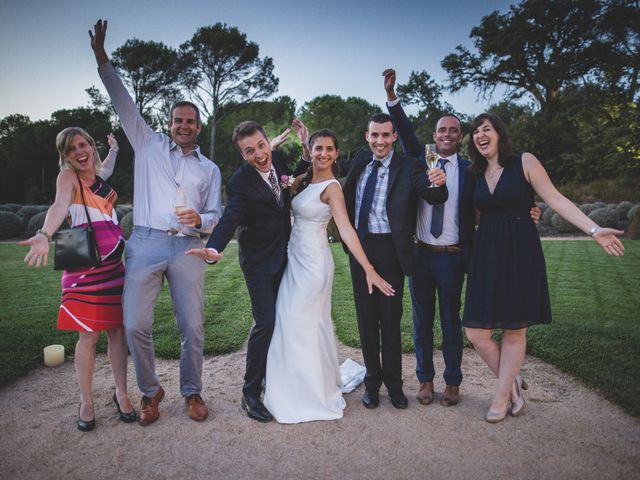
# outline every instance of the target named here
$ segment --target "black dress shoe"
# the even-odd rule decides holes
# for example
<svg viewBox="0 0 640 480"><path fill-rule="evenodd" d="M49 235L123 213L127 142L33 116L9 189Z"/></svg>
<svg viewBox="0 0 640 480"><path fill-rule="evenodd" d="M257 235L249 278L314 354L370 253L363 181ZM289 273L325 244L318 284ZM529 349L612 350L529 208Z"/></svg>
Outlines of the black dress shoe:
<svg viewBox="0 0 640 480"><path fill-rule="evenodd" d="M368 409L376 409L379 405L379 392L371 392L365 390L362 400L363 405Z"/></svg>
<svg viewBox="0 0 640 480"><path fill-rule="evenodd" d="M258 397L243 395L241 402L242 407L250 418L252 418L260 422L266 423L272 421L273 417Z"/></svg>
<svg viewBox="0 0 640 480"><path fill-rule="evenodd" d="M126 413L121 410L116 394L114 392L113 399L113 400L117 408L119 415L120 420L121 420L126 423L130 423L135 422L137 418L137 414L135 410L133 410L130 412Z"/></svg>
<svg viewBox="0 0 640 480"><path fill-rule="evenodd" d="M398 409L406 409L408 405L408 400L407 398L402 391L399 391L389 395L393 406Z"/></svg>
<svg viewBox="0 0 640 480"><path fill-rule="evenodd" d="M80 417L80 411L81 405L79 405L78 418L77 423L77 427L79 430L84 431L84 432L93 430L95 426L95 413L94 415L94 419L87 421L82 420Z"/></svg>

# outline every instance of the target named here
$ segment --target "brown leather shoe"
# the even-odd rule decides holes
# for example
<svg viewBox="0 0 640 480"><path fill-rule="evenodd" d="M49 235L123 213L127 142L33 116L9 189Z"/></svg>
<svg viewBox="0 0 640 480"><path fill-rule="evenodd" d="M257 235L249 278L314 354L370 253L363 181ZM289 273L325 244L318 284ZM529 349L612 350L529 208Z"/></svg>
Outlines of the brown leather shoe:
<svg viewBox="0 0 640 480"><path fill-rule="evenodd" d="M208 408L206 404L200 395L201 394L193 394L186 397L185 400L186 403L188 416L195 421L201 422L205 420L208 416Z"/></svg>
<svg viewBox="0 0 640 480"><path fill-rule="evenodd" d="M460 399L459 386L450 385L446 385L443 397L441 398L440 403L441 405L446 407L453 406L458 404Z"/></svg>
<svg viewBox="0 0 640 480"><path fill-rule="evenodd" d="M165 393L162 387L160 387L157 393L152 397L143 396L141 400L141 409L138 418L139 423L141 426L145 426L149 425L157 420L159 416L158 406L164 397Z"/></svg>
<svg viewBox="0 0 640 480"><path fill-rule="evenodd" d="M426 405L431 404L433 400L434 393L434 389L433 382L424 382L420 384L420 389L416 397L420 404Z"/></svg>

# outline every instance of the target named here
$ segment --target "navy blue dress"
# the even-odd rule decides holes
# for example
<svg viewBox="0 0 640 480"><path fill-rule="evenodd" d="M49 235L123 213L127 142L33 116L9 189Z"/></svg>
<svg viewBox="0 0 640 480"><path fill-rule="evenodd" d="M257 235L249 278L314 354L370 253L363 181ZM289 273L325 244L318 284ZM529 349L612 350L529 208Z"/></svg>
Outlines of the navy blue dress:
<svg viewBox="0 0 640 480"><path fill-rule="evenodd" d="M511 156L504 169L492 195L484 176L476 177L472 203L481 213L480 225L474 238L467 279L466 297L464 307L463 326L473 328L488 328L518 329L551 321L551 313L545 262L539 235L529 213L534 201L533 187L525 180L521 156Z"/></svg>

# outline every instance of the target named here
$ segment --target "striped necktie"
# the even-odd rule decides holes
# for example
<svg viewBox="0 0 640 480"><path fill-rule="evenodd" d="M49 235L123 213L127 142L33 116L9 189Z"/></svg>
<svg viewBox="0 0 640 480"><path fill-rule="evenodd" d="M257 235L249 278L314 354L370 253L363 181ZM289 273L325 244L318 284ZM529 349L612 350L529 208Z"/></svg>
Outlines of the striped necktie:
<svg viewBox="0 0 640 480"><path fill-rule="evenodd" d="M279 206L282 206L282 198L281 193L276 177L274 170L272 169L269 174L268 180L272 191L276 198L277 202Z"/></svg>

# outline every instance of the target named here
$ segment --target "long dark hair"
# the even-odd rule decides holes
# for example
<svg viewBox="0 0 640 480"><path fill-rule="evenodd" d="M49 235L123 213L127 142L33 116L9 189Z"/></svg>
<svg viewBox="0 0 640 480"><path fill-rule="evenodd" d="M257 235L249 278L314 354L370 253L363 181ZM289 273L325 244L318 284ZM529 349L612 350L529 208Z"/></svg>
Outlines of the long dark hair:
<svg viewBox="0 0 640 480"><path fill-rule="evenodd" d="M336 133L329 129L323 128L312 133L308 140L308 146L310 151L312 151L315 142L317 138L331 138L334 144L334 146L338 151L338 139ZM308 168L296 190L292 194L292 198L300 193L312 182L313 176L313 165L311 164ZM337 178L340 170L336 160L332 165L332 174Z"/></svg>
<svg viewBox="0 0 640 480"><path fill-rule="evenodd" d="M513 150L513 145L506 125L499 116L490 112L479 114L475 117L470 126L471 138L468 149L468 154L472 163L469 169L470 173L478 176L484 174L488 164L487 160L477 149L473 140L473 133L486 120L490 122L497 133L499 138L498 143L498 163L502 168L508 163Z"/></svg>

